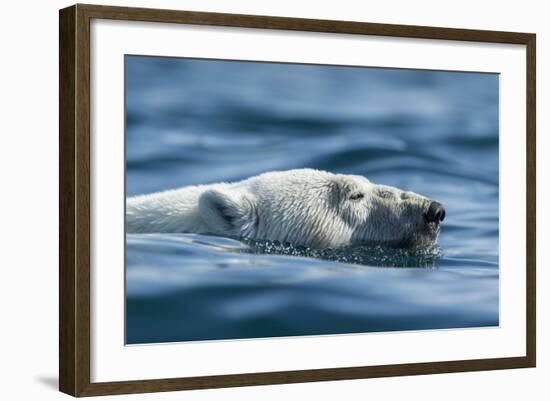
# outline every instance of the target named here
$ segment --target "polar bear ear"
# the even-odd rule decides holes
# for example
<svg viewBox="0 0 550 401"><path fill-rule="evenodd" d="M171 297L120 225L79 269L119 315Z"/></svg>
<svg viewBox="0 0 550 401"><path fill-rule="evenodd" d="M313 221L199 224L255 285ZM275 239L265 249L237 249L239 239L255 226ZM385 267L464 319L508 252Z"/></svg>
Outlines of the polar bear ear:
<svg viewBox="0 0 550 401"><path fill-rule="evenodd" d="M330 185L329 186L329 198L332 205L338 205L342 202L345 197L346 193L346 189L345 187L340 180L334 179L336 180L331 181Z"/></svg>
<svg viewBox="0 0 550 401"><path fill-rule="evenodd" d="M250 213L251 205L245 195L232 193L230 190L218 189L213 189L205 191L200 197L198 204L199 211L206 224L212 229L214 233L234 234L239 235L247 217Z"/></svg>

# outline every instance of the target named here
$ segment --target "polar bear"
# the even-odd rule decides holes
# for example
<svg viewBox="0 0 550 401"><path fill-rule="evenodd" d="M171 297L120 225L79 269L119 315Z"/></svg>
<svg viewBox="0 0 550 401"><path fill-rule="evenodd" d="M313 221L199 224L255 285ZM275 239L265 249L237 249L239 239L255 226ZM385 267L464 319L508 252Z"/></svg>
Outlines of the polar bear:
<svg viewBox="0 0 550 401"><path fill-rule="evenodd" d="M312 169L298 169L285 171L269 172L237 182L192 186L128 198L126 204L126 229L128 233L195 233L287 242L296 245L319 249L364 245L379 245L402 248L417 248L435 244L440 230L440 222L445 218L445 210L440 203L414 193L387 186L374 184L363 176L338 174Z"/></svg>

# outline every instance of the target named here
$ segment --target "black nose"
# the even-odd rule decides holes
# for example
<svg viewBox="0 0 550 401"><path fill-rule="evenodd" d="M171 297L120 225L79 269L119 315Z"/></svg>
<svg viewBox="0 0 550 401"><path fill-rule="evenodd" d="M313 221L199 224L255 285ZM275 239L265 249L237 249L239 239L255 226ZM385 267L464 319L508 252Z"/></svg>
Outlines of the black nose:
<svg viewBox="0 0 550 401"><path fill-rule="evenodd" d="M429 206L428 210L425 215L426 220L429 222L435 222L437 223L444 220L445 216L445 210L443 206L443 205L438 202L434 201L432 201Z"/></svg>

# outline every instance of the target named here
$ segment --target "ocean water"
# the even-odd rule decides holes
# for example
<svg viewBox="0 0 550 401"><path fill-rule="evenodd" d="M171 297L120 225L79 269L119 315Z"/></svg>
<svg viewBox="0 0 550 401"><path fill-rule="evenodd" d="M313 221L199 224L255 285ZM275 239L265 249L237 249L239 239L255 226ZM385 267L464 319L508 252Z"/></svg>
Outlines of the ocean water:
<svg viewBox="0 0 550 401"><path fill-rule="evenodd" d="M498 326L499 322L499 242L498 75L492 74L306 65L126 56L126 194L130 196L189 185L238 180L267 171L306 167L367 176L371 181L417 192L442 202L447 210L437 246L416 252L367 247L315 250L273 242L190 234L126 234L126 340L128 344L269 337Z"/></svg>

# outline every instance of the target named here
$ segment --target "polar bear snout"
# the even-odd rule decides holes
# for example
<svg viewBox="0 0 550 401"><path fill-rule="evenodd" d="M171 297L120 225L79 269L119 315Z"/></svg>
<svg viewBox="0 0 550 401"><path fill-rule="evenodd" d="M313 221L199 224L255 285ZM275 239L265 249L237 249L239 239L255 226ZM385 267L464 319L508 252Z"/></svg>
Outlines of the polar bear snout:
<svg viewBox="0 0 550 401"><path fill-rule="evenodd" d="M424 217L428 223L438 223L444 220L446 212L442 204L436 201L431 201L428 207L427 211L424 215Z"/></svg>

